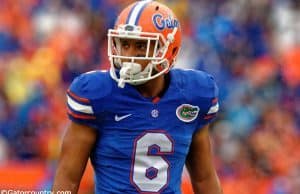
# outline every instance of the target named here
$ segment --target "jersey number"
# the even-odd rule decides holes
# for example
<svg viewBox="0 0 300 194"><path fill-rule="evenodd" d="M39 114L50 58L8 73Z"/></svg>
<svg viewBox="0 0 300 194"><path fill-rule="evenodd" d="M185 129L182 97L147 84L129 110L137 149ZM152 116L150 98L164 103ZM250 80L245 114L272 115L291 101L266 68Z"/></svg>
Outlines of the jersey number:
<svg viewBox="0 0 300 194"><path fill-rule="evenodd" d="M135 140L134 147L133 160L132 165L131 180L135 187L141 192L159 192L167 186L169 178L169 171L170 165L168 161L164 156L168 154L173 154L174 150L173 140L164 132L145 132Z"/></svg>

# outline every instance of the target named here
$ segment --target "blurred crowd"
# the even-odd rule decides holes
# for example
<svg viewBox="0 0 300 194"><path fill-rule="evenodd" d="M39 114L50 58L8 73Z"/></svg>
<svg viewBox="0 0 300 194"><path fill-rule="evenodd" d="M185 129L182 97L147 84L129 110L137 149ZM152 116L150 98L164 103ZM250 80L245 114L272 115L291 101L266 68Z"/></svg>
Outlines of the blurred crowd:
<svg viewBox="0 0 300 194"><path fill-rule="evenodd" d="M221 108L218 118L211 127L213 147L215 152L215 163L226 194L300 194L300 34L300 2L296 0L161 0L173 9L180 20L184 35L180 56L175 67L200 69L208 72L214 76L220 89L220 102ZM23 187L17 182L28 182L35 168L41 170L35 174L38 180L32 179L36 184L32 185L32 189L49 189L51 184L63 132L68 123L65 107L65 92L72 80L80 73L96 69L109 69L106 47L107 43L107 29L112 27L119 11L133 1L129 0L50 0L0 0L0 176L0 188L16 186ZM24 175L19 173L25 165ZM27 180L19 180L20 176ZM185 187L187 194L189 189Z"/></svg>

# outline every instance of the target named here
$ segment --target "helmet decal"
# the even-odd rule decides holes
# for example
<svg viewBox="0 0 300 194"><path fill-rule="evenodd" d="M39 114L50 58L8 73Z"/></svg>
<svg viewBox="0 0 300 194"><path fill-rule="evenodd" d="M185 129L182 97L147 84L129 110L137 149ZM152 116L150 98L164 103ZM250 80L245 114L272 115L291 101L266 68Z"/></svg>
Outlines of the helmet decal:
<svg viewBox="0 0 300 194"><path fill-rule="evenodd" d="M155 27L159 30L164 30L166 28L172 29L179 26L179 24L178 20L173 18L170 16L169 16L166 18L165 18L160 14L156 14L154 15L153 15L152 19Z"/></svg>

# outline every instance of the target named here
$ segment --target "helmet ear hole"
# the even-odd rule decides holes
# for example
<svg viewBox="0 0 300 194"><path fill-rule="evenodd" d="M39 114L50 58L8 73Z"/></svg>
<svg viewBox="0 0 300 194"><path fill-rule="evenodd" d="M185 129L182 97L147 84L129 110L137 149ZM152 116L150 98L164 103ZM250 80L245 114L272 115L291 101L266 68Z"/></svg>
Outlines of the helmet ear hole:
<svg viewBox="0 0 300 194"><path fill-rule="evenodd" d="M174 49L173 47L172 54L173 56L177 54L178 48L179 47L175 47Z"/></svg>

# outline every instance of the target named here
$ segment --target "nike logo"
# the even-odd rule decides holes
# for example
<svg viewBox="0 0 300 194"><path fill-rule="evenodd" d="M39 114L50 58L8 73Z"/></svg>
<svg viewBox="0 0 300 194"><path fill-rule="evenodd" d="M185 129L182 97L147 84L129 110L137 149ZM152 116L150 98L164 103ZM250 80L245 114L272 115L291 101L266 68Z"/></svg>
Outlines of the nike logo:
<svg viewBox="0 0 300 194"><path fill-rule="evenodd" d="M121 116L115 115L115 121L119 122L120 121L132 115L133 114L129 114Z"/></svg>

